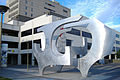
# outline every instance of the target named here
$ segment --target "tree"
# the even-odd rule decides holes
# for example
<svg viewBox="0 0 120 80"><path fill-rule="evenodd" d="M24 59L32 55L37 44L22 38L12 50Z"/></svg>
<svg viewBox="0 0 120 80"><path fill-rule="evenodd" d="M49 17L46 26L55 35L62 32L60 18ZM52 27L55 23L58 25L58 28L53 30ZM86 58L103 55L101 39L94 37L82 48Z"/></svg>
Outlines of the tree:
<svg viewBox="0 0 120 80"><path fill-rule="evenodd" d="M117 59L118 58L120 58L120 50L116 52Z"/></svg>

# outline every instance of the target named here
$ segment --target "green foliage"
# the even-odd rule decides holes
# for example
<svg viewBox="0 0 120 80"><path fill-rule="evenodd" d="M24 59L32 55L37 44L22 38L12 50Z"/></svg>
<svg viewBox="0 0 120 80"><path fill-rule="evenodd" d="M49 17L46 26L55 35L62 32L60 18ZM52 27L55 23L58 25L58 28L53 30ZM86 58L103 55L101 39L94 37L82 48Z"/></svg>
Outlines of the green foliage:
<svg viewBox="0 0 120 80"><path fill-rule="evenodd" d="M12 80L12 79L0 77L0 80Z"/></svg>
<svg viewBox="0 0 120 80"><path fill-rule="evenodd" d="M119 51L118 50L116 54L118 59L119 57L120 59L120 50Z"/></svg>

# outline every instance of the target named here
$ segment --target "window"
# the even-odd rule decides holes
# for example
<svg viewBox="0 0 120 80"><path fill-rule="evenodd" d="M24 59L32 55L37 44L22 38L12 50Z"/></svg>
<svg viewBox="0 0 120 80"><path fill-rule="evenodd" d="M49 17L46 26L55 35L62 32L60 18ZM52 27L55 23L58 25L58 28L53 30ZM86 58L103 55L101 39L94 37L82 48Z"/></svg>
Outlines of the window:
<svg viewBox="0 0 120 80"><path fill-rule="evenodd" d="M40 44L40 49L41 47L41 39L36 40L32 41L37 44Z"/></svg>
<svg viewBox="0 0 120 80"><path fill-rule="evenodd" d="M42 31L38 31L38 28L43 27L41 26L34 28L34 34L39 33L43 32Z"/></svg>
<svg viewBox="0 0 120 80"><path fill-rule="evenodd" d="M4 35L11 36L18 37L18 31L10 30L6 29L2 29L2 34Z"/></svg>
<svg viewBox="0 0 120 80"><path fill-rule="evenodd" d="M32 13L33 12L33 8L31 8Z"/></svg>
<svg viewBox="0 0 120 80"><path fill-rule="evenodd" d="M56 12L54 10L44 7L44 9L49 10L51 12Z"/></svg>
<svg viewBox="0 0 120 80"><path fill-rule="evenodd" d="M45 2L45 4L49 5L47 6L55 7L55 6L49 3Z"/></svg>
<svg viewBox="0 0 120 80"><path fill-rule="evenodd" d="M120 47L116 47L116 52L120 50Z"/></svg>
<svg viewBox="0 0 120 80"><path fill-rule="evenodd" d="M87 48L89 51L92 45L92 43L87 43Z"/></svg>
<svg viewBox="0 0 120 80"><path fill-rule="evenodd" d="M2 43L8 44L8 48L18 48L18 42L14 42L2 41Z"/></svg>
<svg viewBox="0 0 120 80"><path fill-rule="evenodd" d="M68 13L68 11L63 9L63 12Z"/></svg>
<svg viewBox="0 0 120 80"><path fill-rule="evenodd" d="M33 14L31 14L31 17L33 17Z"/></svg>
<svg viewBox="0 0 120 80"><path fill-rule="evenodd" d="M117 41L116 39L116 44L120 44L120 41Z"/></svg>
<svg viewBox="0 0 120 80"><path fill-rule="evenodd" d="M27 15L27 12L25 12L25 15Z"/></svg>
<svg viewBox="0 0 120 80"><path fill-rule="evenodd" d="M28 2L29 1L25 0L26 5Z"/></svg>
<svg viewBox="0 0 120 80"><path fill-rule="evenodd" d="M27 10L27 6L25 6L26 11Z"/></svg>
<svg viewBox="0 0 120 80"><path fill-rule="evenodd" d="M32 29L24 31L21 33L21 37L28 36L28 35L32 35Z"/></svg>
<svg viewBox="0 0 120 80"><path fill-rule="evenodd" d="M33 6L33 2L31 2L31 6Z"/></svg>
<svg viewBox="0 0 120 80"><path fill-rule="evenodd" d="M92 38L92 37L91 33L86 32L82 31L82 36L85 37Z"/></svg>
<svg viewBox="0 0 120 80"><path fill-rule="evenodd" d="M65 32L67 33L80 36L80 30L74 29L72 27L71 31Z"/></svg>
<svg viewBox="0 0 120 80"><path fill-rule="evenodd" d="M66 39L66 46L71 46L71 40Z"/></svg>
<svg viewBox="0 0 120 80"><path fill-rule="evenodd" d="M113 47L112 51L116 52L115 51L115 47Z"/></svg>
<svg viewBox="0 0 120 80"><path fill-rule="evenodd" d="M120 35L116 34L116 37L119 38L119 36Z"/></svg>
<svg viewBox="0 0 120 80"><path fill-rule="evenodd" d="M28 49L32 49L32 41L28 41L26 42L22 42L21 45L21 50Z"/></svg>

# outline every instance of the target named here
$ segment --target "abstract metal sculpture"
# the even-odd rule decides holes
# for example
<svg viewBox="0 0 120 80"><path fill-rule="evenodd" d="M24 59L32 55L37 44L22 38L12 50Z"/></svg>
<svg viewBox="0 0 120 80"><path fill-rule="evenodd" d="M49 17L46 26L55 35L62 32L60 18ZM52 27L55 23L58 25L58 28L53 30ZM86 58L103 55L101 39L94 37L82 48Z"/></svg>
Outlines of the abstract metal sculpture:
<svg viewBox="0 0 120 80"><path fill-rule="evenodd" d="M81 58L78 59L78 67L76 67L80 70L83 77L86 77L91 66L97 61L105 56L110 54L112 50L115 37L115 32L111 29L107 27L102 23L96 19L88 19L82 20L83 16L75 16L77 17L72 17L57 21L44 26L38 29L38 31L44 32L45 37L42 38L42 49L40 48L38 44L34 44L34 55L36 58L38 63L40 75L42 76L43 69L47 66L52 65L73 65L73 53L72 55L70 46L65 46L65 52L66 53L62 54L58 51L56 44L57 46L57 41L59 37L60 36L64 33L67 32L69 27L80 27L88 29L89 31L92 35L92 44L91 48L87 54ZM85 39L80 39L83 40L84 43ZM41 34L43 34L42 32ZM65 30L62 30L63 29Z"/></svg>

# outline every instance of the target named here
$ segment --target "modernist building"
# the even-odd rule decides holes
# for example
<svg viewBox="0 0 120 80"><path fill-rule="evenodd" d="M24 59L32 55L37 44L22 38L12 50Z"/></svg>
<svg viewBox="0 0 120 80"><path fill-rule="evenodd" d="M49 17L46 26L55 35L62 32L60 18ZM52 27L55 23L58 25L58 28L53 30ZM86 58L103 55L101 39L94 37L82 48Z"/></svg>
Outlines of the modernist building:
<svg viewBox="0 0 120 80"><path fill-rule="evenodd" d="M48 0L7 0L7 6L11 7L10 8L10 9L5 15L5 24L3 25L2 36L2 43L4 43L8 44L8 64L26 64L27 62L27 54L29 54L29 63L33 66L36 62L34 57L32 53L33 53L32 48L33 50L33 43L37 43L41 44L42 42L42 40L41 40L44 35L44 33L40 32L37 31L38 28L55 21L66 18L70 16L70 9L67 8L61 5L57 2L53 0L52 1ZM63 39L60 39L59 42L64 43L62 45L58 43L58 49L62 54L64 51L64 47L65 45L69 46L74 45L78 46L79 42L78 40L80 36L83 37L85 37L87 40L87 49L89 50L92 44L92 37L88 30L81 28L74 27L70 29L72 30L65 33L68 37L67 39L63 38L66 37L62 35ZM115 52L117 52L120 48L120 33L114 30L116 33L116 40L114 44L113 50L113 54L106 57L104 58L109 59L116 59ZM71 44L71 41L75 40L74 44ZM86 18L86 17L82 17L83 20L88 18ZM77 55L77 57L81 57L81 55ZM72 39L71 37L72 35Z"/></svg>
<svg viewBox="0 0 120 80"><path fill-rule="evenodd" d="M12 20L16 20L20 21L25 22L39 16L46 14L53 15L63 19L64 18L70 17L71 12L70 9L61 5L57 2L54 0L50 1L52 0L7 0L7 5L10 9L7 13L6 11L5 17L5 21L6 23Z"/></svg>
<svg viewBox="0 0 120 80"><path fill-rule="evenodd" d="M8 50L9 48L8 57L8 64L26 64L26 53L28 53L28 50L25 49L29 48L27 46L29 45L30 51L29 49L30 56L29 54L30 64L34 63L34 59L30 59L33 58L32 51L32 46L31 41L33 42L35 40L30 40L26 40L26 36L36 33L36 31L34 31L34 28L37 29L36 27L44 25L52 22L58 20L63 19L69 17L70 17L71 12L70 9L59 4L57 1L53 0L20 0L7 0L6 6L7 5L10 9L5 15L5 21L3 22L7 23L3 25L3 34L2 43L4 43L8 44ZM25 24L26 27L23 27L21 26ZM28 23L30 22L31 24L31 22L33 23L32 25ZM29 24L31 26L26 26L27 23L27 25ZM32 19L34 20L30 21L28 21ZM55 16L50 16L50 15L54 15ZM28 41L29 44L27 44L27 41ZM6 28L8 29L4 29L4 27ZM32 26L35 25L34 27ZM23 40L24 38L24 42ZM44 15L45 14L47 15ZM43 15L45 16L42 16ZM40 16L42 17L39 17ZM36 25L37 24L39 25Z"/></svg>
<svg viewBox="0 0 120 80"><path fill-rule="evenodd" d="M44 37L44 33L37 30L38 28L55 21L59 20L59 17L54 16L50 15L44 15L33 19L26 22L22 22L13 20L14 21L9 22L9 24L4 24L3 27L3 35L2 42L8 44L8 64L26 64L27 62L27 54L29 54L29 62L32 66L33 65L36 63L35 59L33 55L33 43L36 43L41 44L40 47L41 47L43 42L42 37ZM67 31L64 36L61 37L63 38L59 40L60 44L58 42L58 50L62 53L64 53L64 46L69 46L73 45L75 46L79 46L79 37L85 37L87 40L87 49L86 53L91 48L92 42L92 36L87 29L84 28L72 27L70 31ZM116 41L114 43L113 51L111 55L104 57L107 59L117 59L115 55L115 54L120 48L120 32L118 32L114 30L116 33ZM86 17L82 17L83 20L88 18L86 18ZM81 57L81 55L77 55L76 57ZM72 41L76 41L75 42L71 44ZM65 36L66 34L67 38L65 38ZM18 25L19 23L19 27Z"/></svg>

